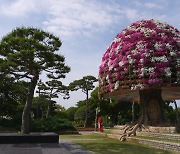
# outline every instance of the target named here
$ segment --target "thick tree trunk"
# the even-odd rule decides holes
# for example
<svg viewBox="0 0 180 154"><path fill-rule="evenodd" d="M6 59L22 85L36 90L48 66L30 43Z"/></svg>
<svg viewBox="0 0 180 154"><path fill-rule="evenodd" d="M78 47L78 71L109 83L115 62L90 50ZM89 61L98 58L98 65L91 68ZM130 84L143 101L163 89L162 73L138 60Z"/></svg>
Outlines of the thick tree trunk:
<svg viewBox="0 0 180 154"><path fill-rule="evenodd" d="M30 118L30 113L32 104L32 100L34 95L34 91L37 84L37 82L39 78L39 76L37 75L33 77L31 81L31 83L29 87L27 96L26 101L26 102L23 112L22 116L22 120L21 133L26 134L30 133L29 132Z"/></svg>
<svg viewBox="0 0 180 154"><path fill-rule="evenodd" d="M136 129L144 127L146 129L145 125L146 126L163 126L167 123L165 123L165 118L163 108L163 102L161 94L162 90L160 89L149 89L147 90L142 90L139 92L140 96L141 114L141 115L137 123L135 124L127 125L124 127L124 131L120 138L121 141L125 141L127 138L129 136L133 134L135 137L136 133Z"/></svg>
<svg viewBox="0 0 180 154"><path fill-rule="evenodd" d="M147 90L143 90L139 92L140 94L141 113L142 118L142 122L144 125L155 126L161 125L165 123L165 118L163 108L163 102L161 94L162 90L160 89L149 89Z"/></svg>

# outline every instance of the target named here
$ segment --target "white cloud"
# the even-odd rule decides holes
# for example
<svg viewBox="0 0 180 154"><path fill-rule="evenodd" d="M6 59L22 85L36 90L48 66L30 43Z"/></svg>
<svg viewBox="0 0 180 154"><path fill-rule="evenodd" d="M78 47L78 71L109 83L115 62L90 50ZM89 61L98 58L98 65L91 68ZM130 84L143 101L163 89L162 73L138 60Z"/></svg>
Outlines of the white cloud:
<svg viewBox="0 0 180 154"><path fill-rule="evenodd" d="M58 32L61 36L84 35L88 35L93 32L99 32L104 30L108 28L107 27L120 20L120 16L114 15L116 10L115 11L114 6L109 6L109 5L105 3L101 3L97 1L77 0L70 0L66 1L62 0L54 0L50 3L48 4L47 2L48 8L48 12L49 16L47 20L43 22L44 28L45 26L47 30L54 32Z"/></svg>
<svg viewBox="0 0 180 154"><path fill-rule="evenodd" d="M16 1L12 1L11 3L1 3L0 8L0 12L6 16L13 17L23 17L25 16L30 12L37 10L35 3L35 1L33 0L14 0Z"/></svg>
<svg viewBox="0 0 180 154"><path fill-rule="evenodd" d="M122 10L123 10L124 17L128 19L130 22L134 22L139 20L148 19L156 19L162 21L167 21L165 20L169 19L167 15L163 14L161 14L151 11L137 9L124 7Z"/></svg>
<svg viewBox="0 0 180 154"><path fill-rule="evenodd" d="M125 16L132 22L135 21L140 18L140 14L139 14L138 10L127 8L125 8L124 11Z"/></svg>
<svg viewBox="0 0 180 154"><path fill-rule="evenodd" d="M134 1L134 3L136 6L143 7L150 9L162 9L165 3L164 3L161 1L156 1L156 3L151 2L147 2L145 3L141 1L136 1L138 0Z"/></svg>
<svg viewBox="0 0 180 154"><path fill-rule="evenodd" d="M149 2L143 3L140 1L134 1L135 7L131 7L127 5L122 5L119 3L107 3L107 1L102 2L97 0L87 1L89 0L15 0L8 3L4 0L0 1L0 13L6 16L19 18L28 16L35 20L35 17L38 17L43 14L43 18L37 25L51 32L64 38L75 38L78 36L90 36L99 32L104 32L105 30L112 29L113 25L121 23L123 18L125 18L132 22L139 20L144 19L156 18L160 20L168 16L156 14L151 10L155 9L160 8L160 5L154 2ZM36 13L36 16L32 16L32 13ZM140 6L142 9L136 8ZM150 9L144 9L148 7Z"/></svg>
<svg viewBox="0 0 180 154"><path fill-rule="evenodd" d="M144 6L150 9L162 9L162 6L159 5L155 3L145 3Z"/></svg>

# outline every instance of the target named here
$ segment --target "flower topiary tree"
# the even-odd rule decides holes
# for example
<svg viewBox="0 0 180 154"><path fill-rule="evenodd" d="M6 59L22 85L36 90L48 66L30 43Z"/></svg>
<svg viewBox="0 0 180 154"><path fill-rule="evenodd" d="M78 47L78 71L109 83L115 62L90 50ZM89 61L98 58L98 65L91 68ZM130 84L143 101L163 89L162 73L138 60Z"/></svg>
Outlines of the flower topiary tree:
<svg viewBox="0 0 180 154"><path fill-rule="evenodd" d="M141 124L154 126L161 125L165 123L165 119L163 109L163 99L170 100L180 99L180 34L179 30L165 23L161 22L152 19L150 20L144 20L133 23L116 36L103 56L101 64L99 70L99 93L100 97L116 99L121 100L121 99L125 100L138 101L139 99L142 108L140 117L137 123L132 126L127 127L124 132L121 138L123 140L128 136L135 133L136 129L142 125Z"/></svg>

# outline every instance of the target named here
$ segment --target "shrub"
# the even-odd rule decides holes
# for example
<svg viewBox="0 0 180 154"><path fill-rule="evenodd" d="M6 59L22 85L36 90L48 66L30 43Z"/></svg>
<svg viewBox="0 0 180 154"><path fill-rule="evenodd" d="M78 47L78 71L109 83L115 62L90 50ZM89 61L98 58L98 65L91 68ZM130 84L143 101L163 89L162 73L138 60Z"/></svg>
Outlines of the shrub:
<svg viewBox="0 0 180 154"><path fill-rule="evenodd" d="M37 131L44 132L58 132L69 131L73 131L77 130L75 128L69 120L65 119L61 119L57 117L50 117L47 119L41 119L33 120L31 121L31 125L30 130L33 132Z"/></svg>
<svg viewBox="0 0 180 154"><path fill-rule="evenodd" d="M18 130L19 131L21 127L21 121L18 119L12 119L2 118L4 119L0 119L0 126L8 128L10 128L11 131L11 129Z"/></svg>

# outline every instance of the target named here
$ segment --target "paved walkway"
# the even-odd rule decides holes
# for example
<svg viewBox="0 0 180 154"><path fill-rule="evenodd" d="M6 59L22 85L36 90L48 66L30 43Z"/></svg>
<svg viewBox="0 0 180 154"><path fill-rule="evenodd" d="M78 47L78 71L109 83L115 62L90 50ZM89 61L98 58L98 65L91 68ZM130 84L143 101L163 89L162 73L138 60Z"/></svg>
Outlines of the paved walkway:
<svg viewBox="0 0 180 154"><path fill-rule="evenodd" d="M84 149L78 145L71 143L73 142L67 141L62 141L58 144L54 143L48 144L50 143L32 144L0 144L0 154L91 154L93 153Z"/></svg>

